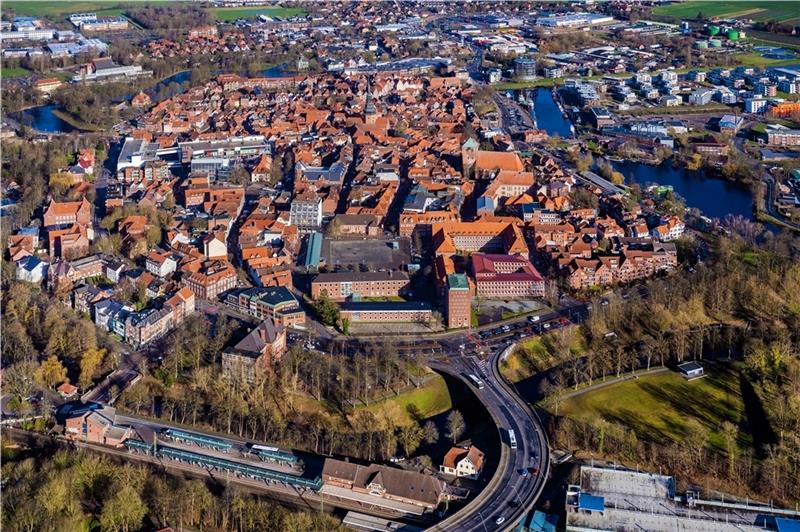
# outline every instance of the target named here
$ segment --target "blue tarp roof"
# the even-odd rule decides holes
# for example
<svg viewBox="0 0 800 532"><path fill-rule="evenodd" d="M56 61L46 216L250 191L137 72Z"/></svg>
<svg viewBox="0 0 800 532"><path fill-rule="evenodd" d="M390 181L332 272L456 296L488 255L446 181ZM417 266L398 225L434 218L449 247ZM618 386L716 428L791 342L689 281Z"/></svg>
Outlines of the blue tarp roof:
<svg viewBox="0 0 800 532"><path fill-rule="evenodd" d="M535 511L530 522L526 528L532 532L555 532L560 516L548 514L540 511Z"/></svg>
<svg viewBox="0 0 800 532"><path fill-rule="evenodd" d="M797 520L785 518L775 518L776 525L778 532L800 532L800 520Z"/></svg>
<svg viewBox="0 0 800 532"><path fill-rule="evenodd" d="M595 496L587 493L580 493L578 496L578 508L581 509L600 512L604 511L604 497L599 496Z"/></svg>

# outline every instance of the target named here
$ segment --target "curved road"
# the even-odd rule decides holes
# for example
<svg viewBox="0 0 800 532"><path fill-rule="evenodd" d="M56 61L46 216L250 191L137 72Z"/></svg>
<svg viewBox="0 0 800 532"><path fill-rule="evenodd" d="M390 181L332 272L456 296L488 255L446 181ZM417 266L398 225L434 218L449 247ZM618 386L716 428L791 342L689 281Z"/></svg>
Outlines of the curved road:
<svg viewBox="0 0 800 532"><path fill-rule="evenodd" d="M458 378L469 384L491 415L500 432L502 449L500 462L491 481L478 497L456 514L434 526L430 530L447 530L456 527L460 530L473 531L497 530L498 520L502 518L502 528L510 530L516 528L520 518L529 511L542 492L549 473L549 449L545 433L540 421L524 400L515 393L499 372L499 364L504 353L513 348L512 344L505 349L496 351L484 365L474 359L460 356L450 358L448 362L430 362L429 366L436 370ZM475 374L484 381L484 388L479 390L465 377L469 374ZM514 430L518 447L512 450L508 441L508 429ZM522 475L520 470L532 470L535 474Z"/></svg>

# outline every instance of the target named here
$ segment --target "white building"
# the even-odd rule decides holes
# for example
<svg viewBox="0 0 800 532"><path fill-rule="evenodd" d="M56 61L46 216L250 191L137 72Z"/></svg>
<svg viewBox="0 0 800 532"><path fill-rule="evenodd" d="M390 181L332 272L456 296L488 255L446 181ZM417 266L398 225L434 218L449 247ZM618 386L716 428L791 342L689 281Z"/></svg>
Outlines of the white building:
<svg viewBox="0 0 800 532"><path fill-rule="evenodd" d="M440 467L440 471L445 474L468 478L478 480L484 464L484 453L474 446L469 446L468 448L458 447L454 447L446 454Z"/></svg>
<svg viewBox="0 0 800 532"><path fill-rule="evenodd" d="M763 113L766 109L767 105L767 100L763 98L746 98L745 101L745 112L755 114L759 113Z"/></svg>
<svg viewBox="0 0 800 532"><path fill-rule="evenodd" d="M16 276L18 280L20 280L32 283L40 283L46 278L48 269L48 264L33 256L32 254L17 262L17 269Z"/></svg>

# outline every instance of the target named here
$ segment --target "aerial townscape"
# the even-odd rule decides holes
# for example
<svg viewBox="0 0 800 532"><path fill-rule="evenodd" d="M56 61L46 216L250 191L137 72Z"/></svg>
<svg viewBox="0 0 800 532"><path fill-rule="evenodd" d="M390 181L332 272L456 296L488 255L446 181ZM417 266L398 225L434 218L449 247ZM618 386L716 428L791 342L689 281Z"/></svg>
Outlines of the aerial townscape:
<svg viewBox="0 0 800 532"><path fill-rule="evenodd" d="M200 0L2 0L0 28L0 197L0 501L3 531L277 531L656 532L800 532L800 0L332 1Z"/></svg>

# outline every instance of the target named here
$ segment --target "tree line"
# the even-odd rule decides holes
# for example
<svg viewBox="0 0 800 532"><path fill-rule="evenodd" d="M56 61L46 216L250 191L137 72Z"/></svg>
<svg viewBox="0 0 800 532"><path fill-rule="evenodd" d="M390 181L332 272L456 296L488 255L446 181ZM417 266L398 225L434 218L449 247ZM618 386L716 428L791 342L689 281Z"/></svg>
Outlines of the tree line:
<svg viewBox="0 0 800 532"><path fill-rule="evenodd" d="M44 444L23 450L12 450L4 446L2 476L3 483L2 524L5 531L54 531L91 529L120 532L162 528L251 531L274 530L303 532L309 530L342 530L340 521L328 515L290 510L271 502L249 495L230 485L213 490L200 479L187 479L155 472L146 467L127 463L120 465L103 456L75 450L55 450Z"/></svg>

